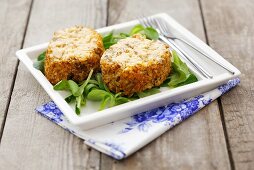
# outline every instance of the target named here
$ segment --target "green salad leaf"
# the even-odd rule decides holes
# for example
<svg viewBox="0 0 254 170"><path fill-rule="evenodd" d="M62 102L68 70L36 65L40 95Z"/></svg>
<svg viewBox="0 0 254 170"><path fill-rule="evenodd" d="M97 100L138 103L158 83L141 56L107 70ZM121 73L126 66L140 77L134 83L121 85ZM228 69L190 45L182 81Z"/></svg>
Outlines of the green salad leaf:
<svg viewBox="0 0 254 170"><path fill-rule="evenodd" d="M108 95L104 96L104 99L103 97L100 107L99 111L100 110L101 110L105 109L107 105L111 98L109 97L111 96L106 96Z"/></svg>
<svg viewBox="0 0 254 170"><path fill-rule="evenodd" d="M174 50L172 53L173 54L172 71L172 72L169 77L170 79L168 86L173 88L192 83L198 81L197 77L189 71L189 69L186 63L182 62L178 55Z"/></svg>
<svg viewBox="0 0 254 170"><path fill-rule="evenodd" d="M84 90L88 83L92 75L93 71L93 69L92 69L89 74L88 77L84 82L78 89L74 94L74 96L79 96L83 94Z"/></svg>
<svg viewBox="0 0 254 170"><path fill-rule="evenodd" d="M100 89L94 89L89 92L91 93L88 93L87 98L89 100L96 101L100 101L104 99L105 97L110 95L109 93L104 90Z"/></svg>
<svg viewBox="0 0 254 170"><path fill-rule="evenodd" d="M107 90L105 91L110 92L106 85L105 84L102 79L102 77L101 73L97 73L96 76L95 75L97 81L100 88L100 89Z"/></svg>
<svg viewBox="0 0 254 170"><path fill-rule="evenodd" d="M96 89L100 88L96 85L98 84L91 84L93 83L89 84L85 87L84 91L84 95L86 95L87 97L88 93L94 88Z"/></svg>
<svg viewBox="0 0 254 170"><path fill-rule="evenodd" d="M154 28L150 27L144 27L143 25L139 24L132 28L131 32L130 30L130 35L133 35L139 33L146 36L146 38L150 39L151 40L157 40L159 38L159 34L158 33Z"/></svg>
<svg viewBox="0 0 254 170"><path fill-rule="evenodd" d="M138 33L144 30L145 28L143 25L139 24L135 26L131 29L130 34L131 35L137 34Z"/></svg>
<svg viewBox="0 0 254 170"><path fill-rule="evenodd" d="M36 61L33 63L33 67L39 70L43 73L44 73L44 69L45 59L46 52L41 53L39 56L38 56Z"/></svg>
<svg viewBox="0 0 254 170"><path fill-rule="evenodd" d="M75 97L76 95L74 94L78 91L79 87L77 83L75 81L71 80L62 80L55 85L53 87L54 90L67 90L71 91L71 92Z"/></svg>
<svg viewBox="0 0 254 170"><path fill-rule="evenodd" d="M87 79L80 84L78 84L72 80L62 80L53 87L54 90L66 90L70 92L72 94L65 98L66 102L69 103L75 101L75 113L79 115L81 111L81 107L85 105L86 104L86 100L96 101L100 101L101 102L100 109L98 110L102 110L107 107L111 107L128 102L130 99L121 96L121 93L114 94L110 92L105 83L103 82L101 73L98 73L94 76L92 76L93 72L93 70L91 70Z"/></svg>
<svg viewBox="0 0 254 170"><path fill-rule="evenodd" d="M68 80L69 89L73 95L77 97L76 95L75 95L79 88L78 84L74 81L72 80Z"/></svg>
<svg viewBox="0 0 254 170"><path fill-rule="evenodd" d="M132 100L125 97L120 97L122 96L118 97L115 99L115 104L118 105L129 102L130 101Z"/></svg>
<svg viewBox="0 0 254 170"><path fill-rule="evenodd" d="M148 27L144 29L144 33L148 39L155 40L157 40L159 38L159 34L158 33L155 29L151 27Z"/></svg>
<svg viewBox="0 0 254 170"><path fill-rule="evenodd" d="M81 109L81 96L77 96L79 97L76 97L76 101L75 110L76 114L79 115L81 111L80 107Z"/></svg>
<svg viewBox="0 0 254 170"><path fill-rule="evenodd" d="M99 110L103 110L107 107L111 107L125 103L134 100L152 95L160 92L159 87L155 87L135 94L130 98L124 97L123 98L122 93L115 94L111 92L103 81L101 73L98 73L93 76L93 70L91 70L87 79L81 83L78 84L72 80L63 80L56 84L54 87L55 90L67 90L71 92L71 95L66 98L66 102L71 103L69 102L76 101L75 110L78 115L81 111L81 107L85 105L87 100L93 101L97 101L101 102ZM191 73L187 66L179 57L177 53L173 51L172 71L168 78L164 82L161 86L165 87L165 86L173 88L192 83L198 81L195 75Z"/></svg>
<svg viewBox="0 0 254 170"><path fill-rule="evenodd" d="M101 101L101 105L99 110L101 110L105 109L106 106L112 107L116 105L122 104L127 102L130 101L129 99L121 96L121 93L114 94L111 92L109 90L105 83L103 82L102 78L101 73L97 73L95 77L99 85L95 87L96 86L90 87L89 86L89 91L87 88L87 98L88 100L97 101Z"/></svg>
<svg viewBox="0 0 254 170"><path fill-rule="evenodd" d="M147 38L151 40L157 40L159 38L159 34L158 33L154 28L150 27L145 27L140 24L139 24L135 26L131 29L131 30L129 34L126 33L122 33L115 35L111 32L103 37L103 40L104 48L107 49L111 46L115 44L121 39L123 39L133 35L139 33L143 35Z"/></svg>
<svg viewBox="0 0 254 170"><path fill-rule="evenodd" d="M39 55L37 59L37 61L40 61L45 59L46 51L45 51Z"/></svg>
<svg viewBox="0 0 254 170"><path fill-rule="evenodd" d="M152 88L147 90L146 90L142 92L138 92L137 94L139 98L141 98L149 96L160 92L161 91L157 88Z"/></svg>
<svg viewBox="0 0 254 170"><path fill-rule="evenodd" d="M53 87L54 90L69 90L69 85L68 80L62 80L60 81L55 85Z"/></svg>
<svg viewBox="0 0 254 170"><path fill-rule="evenodd" d="M91 70L86 80L80 83L76 83L75 81L71 80L62 80L52 87L55 90L62 90L69 91L71 94L64 99L68 103L75 102L75 111L78 116L81 112L81 108L86 105L87 100L93 101L97 101L101 102L99 110L103 110L107 107L112 107L118 105L141 98L149 96L160 92L159 87L156 87L137 93L130 97L124 97L121 92L116 94L111 92L103 81L101 73L97 73L93 75L93 70ZM160 87L168 87L173 88L181 86L192 83L198 81L197 77L193 74L190 71L186 64L183 62L174 50L172 53L172 70L170 74ZM129 33L120 33L115 35L111 32L103 37L103 41L105 49L108 49L111 45L115 44L120 40L131 36L135 34L140 33L148 39L155 40L159 39L159 35L155 28L149 27L145 27L139 24L134 26ZM37 59L34 63L34 67L40 70L44 73L45 56L46 52L44 52L39 55Z"/></svg>
<svg viewBox="0 0 254 170"><path fill-rule="evenodd" d="M75 98L75 96L71 95L67 97L66 96L65 100L67 103L71 103Z"/></svg>
<svg viewBox="0 0 254 170"><path fill-rule="evenodd" d="M76 95L75 95L79 88L78 84L74 81L72 80L68 80L69 89L73 95L77 97Z"/></svg>
<svg viewBox="0 0 254 170"><path fill-rule="evenodd" d="M113 33L112 32L107 35L103 37L103 40L104 48L107 49L111 46L117 43L118 40L114 37Z"/></svg>
<svg viewBox="0 0 254 170"><path fill-rule="evenodd" d="M76 114L79 115L81 111L81 106L84 106L86 104L86 100L84 96L83 95L79 95L81 96L76 97L76 101L75 110Z"/></svg>
<svg viewBox="0 0 254 170"><path fill-rule="evenodd" d="M76 104L75 105L75 113L79 115L81 110L81 106L84 106L86 103L86 97L84 94L84 92L90 81L91 75L92 77L93 70L91 70L89 74L87 79L79 86L75 81L71 80L62 80L55 85L53 87L54 90L66 90L71 92L71 95L65 98L65 101L68 103L70 103L75 100ZM97 85L92 86L95 87L97 87Z"/></svg>

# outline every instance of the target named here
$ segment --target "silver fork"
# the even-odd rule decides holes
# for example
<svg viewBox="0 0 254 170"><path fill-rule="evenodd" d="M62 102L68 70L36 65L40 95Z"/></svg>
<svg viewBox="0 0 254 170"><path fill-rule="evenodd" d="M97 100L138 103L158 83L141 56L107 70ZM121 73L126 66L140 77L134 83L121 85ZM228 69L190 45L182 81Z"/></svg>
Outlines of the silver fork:
<svg viewBox="0 0 254 170"><path fill-rule="evenodd" d="M159 34L159 39L160 39L166 43L170 45L170 47L174 50L182 57L183 57L189 61L204 77L211 79L214 77L201 66L196 62L185 52L180 48L179 48L173 40L167 38L162 34L161 29L159 26L159 24L155 22L155 20L152 21L150 18L144 17L145 18L140 18L139 21L141 24L147 27L152 27L156 29L156 30Z"/></svg>
<svg viewBox="0 0 254 170"><path fill-rule="evenodd" d="M159 26L161 31L163 35L169 39L174 40L172 41L177 40L178 40L186 44L196 51L204 56L215 63L223 68L232 74L235 74L235 72L229 68L222 64L218 61L213 58L202 51L187 41L181 38L171 36L170 34L170 30L167 23L164 23L166 22L159 19L149 18L146 19L151 21L149 22L152 22L158 25Z"/></svg>

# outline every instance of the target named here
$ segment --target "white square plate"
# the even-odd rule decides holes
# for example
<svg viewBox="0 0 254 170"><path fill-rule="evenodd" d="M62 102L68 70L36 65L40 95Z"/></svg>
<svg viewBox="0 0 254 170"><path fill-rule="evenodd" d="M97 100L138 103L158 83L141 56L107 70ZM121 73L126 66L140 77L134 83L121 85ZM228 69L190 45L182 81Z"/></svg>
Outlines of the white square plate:
<svg viewBox="0 0 254 170"><path fill-rule="evenodd" d="M120 119L125 118L140 112L145 111L187 98L210 90L220 85L226 83L228 80L240 76L240 71L232 65L198 38L179 24L169 16L166 14L158 14L151 17L160 18L167 22L173 35L183 38L202 50L212 57L226 66L236 73L233 75L222 68L186 46L182 44L177 44L180 46L193 57L196 61L202 65L214 76L213 79L207 79L197 72L192 65L183 59L187 64L191 71L198 77L199 81L197 82L173 89L166 88L160 88L161 92L144 98L133 101L117 106L100 111L98 111L99 102L92 102L88 101L86 106L82 109L82 113L78 116L75 112L74 106L67 103L64 99L68 94L65 92L57 91L53 90L53 86L51 84L41 72L33 67L33 63L39 54L46 51L48 43L43 44L24 49L17 51L16 55L25 65L32 74L45 90L71 123L80 127L85 130L115 121ZM137 20L132 21L107 27L96 30L104 35L112 31L115 33L120 32L129 32L132 27L139 23Z"/></svg>

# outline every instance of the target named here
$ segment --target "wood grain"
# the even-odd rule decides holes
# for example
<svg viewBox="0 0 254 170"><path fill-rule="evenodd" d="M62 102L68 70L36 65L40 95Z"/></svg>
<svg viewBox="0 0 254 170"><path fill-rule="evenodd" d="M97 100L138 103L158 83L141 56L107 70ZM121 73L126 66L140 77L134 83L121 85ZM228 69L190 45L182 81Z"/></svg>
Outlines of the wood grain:
<svg viewBox="0 0 254 170"><path fill-rule="evenodd" d="M0 169L100 169L104 170L113 169L209 169L253 169L254 163L254 125L253 90L254 84L252 71L253 65L254 29L253 14L254 4L252 0L245 0L241 1L233 0L218 1L200 0L209 44L242 71L241 85L221 98L222 115L224 120L223 125L226 130L224 134L217 101L213 103L183 123L169 131L153 142L128 158L122 161L116 161L87 147L81 140L58 127L35 113L34 108L50 99L22 64L18 66L17 78L14 86L13 93L10 98L17 60L14 56L15 51L21 47L23 42L23 36L26 35L24 42L25 47L48 41L55 30L77 24L84 24L96 28L105 26L108 20L109 25L137 18L137 16L154 14L160 12L166 12L172 16L201 39L205 40L205 35L202 23L198 0L158 0L154 1L114 0L109 0L109 16L107 20L107 0L99 0L87 1L77 0L71 2L67 0L34 0L31 15L26 34L25 33L29 12L32 0L0 0L0 42L1 46L0 53L0 87L2 87L0 101L0 126L4 120L4 113L8 111L0 148ZM8 107L9 99L11 99L10 106Z"/></svg>
<svg viewBox="0 0 254 170"><path fill-rule="evenodd" d="M1 144L0 149L0 169L69 169L99 169L100 156L99 152L90 149L78 138L42 117L34 111L35 107L51 99L48 96L24 66L21 63L18 68L17 77L12 95ZM61 0L35 0L33 4L25 41L25 47L48 41L55 30L77 24L89 25L93 27L101 27L105 25L107 14L106 10L107 6L107 2L103 0L86 1L80 0L75 1Z"/></svg>
<svg viewBox="0 0 254 170"><path fill-rule="evenodd" d="M22 0L18 1L12 0L2 0L0 3L0 46L1 44L0 53L0 85L1 89L0 94L0 134L2 134L2 127L4 126L5 114L7 111L9 102L9 98L12 91L12 84L15 79L16 68L17 64L17 60L15 56L15 52L22 47L23 36L25 32L26 27L26 23L28 18L31 2L31 0Z"/></svg>
<svg viewBox="0 0 254 170"><path fill-rule="evenodd" d="M220 118L220 114L217 102L216 101L183 123L166 133L144 148L128 158L122 161L116 161L102 154L101 167L102 170L117 169L146 169L144 170L160 169L230 169L229 159L222 124ZM201 39L205 40L205 38L198 1L196 0L171 0L170 2L165 0L147 1L142 0L138 1L132 0L124 1L110 0L109 7L109 25L130 20L142 15L149 15L160 12L165 12L171 15Z"/></svg>
<svg viewBox="0 0 254 170"><path fill-rule="evenodd" d="M232 159L235 169L253 169L254 165L254 104L253 106L254 98L253 88L254 86L254 76L253 72L254 64L254 55L253 51L254 43L254 22L253 18L254 14L254 2L251 0L236 1L238 0L226 0L224 1L216 0L212 2L208 0L202 0L202 7L210 46L216 49L220 54L226 58L242 72L240 86L226 94L221 98L222 104L222 108L225 121L225 125L229 144L229 150L232 155Z"/></svg>

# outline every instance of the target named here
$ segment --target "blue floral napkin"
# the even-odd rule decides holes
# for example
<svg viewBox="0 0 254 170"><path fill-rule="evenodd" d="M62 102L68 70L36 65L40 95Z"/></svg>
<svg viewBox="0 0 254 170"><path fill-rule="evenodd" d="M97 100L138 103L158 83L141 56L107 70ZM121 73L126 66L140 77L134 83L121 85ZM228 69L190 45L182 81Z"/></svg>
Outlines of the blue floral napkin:
<svg viewBox="0 0 254 170"><path fill-rule="evenodd" d="M186 99L178 103L171 103L165 106L145 112L139 113L133 116L102 126L89 130L84 131L70 124L63 114L52 101L36 108L39 113L53 122L77 136L85 140L84 142L88 145L116 159L122 159L128 156L144 146L168 130L186 119L231 89L241 82L238 77L221 86L213 90L188 99Z"/></svg>

